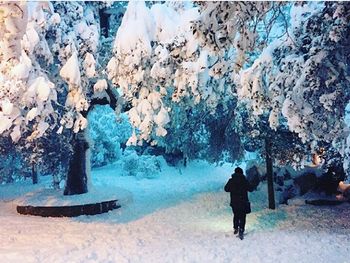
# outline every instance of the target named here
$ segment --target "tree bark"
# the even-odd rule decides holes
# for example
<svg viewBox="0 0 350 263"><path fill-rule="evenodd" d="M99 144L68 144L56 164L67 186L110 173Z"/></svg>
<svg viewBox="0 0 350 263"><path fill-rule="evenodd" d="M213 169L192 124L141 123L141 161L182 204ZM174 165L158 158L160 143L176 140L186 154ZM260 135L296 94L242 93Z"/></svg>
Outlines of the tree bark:
<svg viewBox="0 0 350 263"><path fill-rule="evenodd" d="M87 127L84 131L81 130L77 133L75 135L72 142L73 148L73 155L70 160L64 193L64 195L70 195L83 194L88 192L89 183L88 172L90 169L90 156L87 154L89 150L89 141L86 136L86 132L88 132ZM118 99L109 86L106 90L107 96L102 98L93 98L90 103L90 106L87 111L80 112L83 116L83 117L87 118L89 113L94 107L96 105L109 105L114 111L116 108L118 103ZM120 100L119 103L123 103Z"/></svg>
<svg viewBox="0 0 350 263"><path fill-rule="evenodd" d="M86 155L89 148L89 143L85 136L85 131L79 131L75 136L73 143L73 155L69 163L68 173L64 193L64 195L68 195L83 194L88 192L88 180L87 169L89 169L87 162Z"/></svg>
<svg viewBox="0 0 350 263"><path fill-rule="evenodd" d="M38 176L37 172L35 168L35 164L32 164L32 182L33 184L37 184L38 182Z"/></svg>
<svg viewBox="0 0 350 263"><path fill-rule="evenodd" d="M269 208L271 209L275 209L275 199L274 194L273 175L273 163L271 151L271 142L270 138L266 137L265 140L265 146L266 162L267 174L268 192L268 196Z"/></svg>

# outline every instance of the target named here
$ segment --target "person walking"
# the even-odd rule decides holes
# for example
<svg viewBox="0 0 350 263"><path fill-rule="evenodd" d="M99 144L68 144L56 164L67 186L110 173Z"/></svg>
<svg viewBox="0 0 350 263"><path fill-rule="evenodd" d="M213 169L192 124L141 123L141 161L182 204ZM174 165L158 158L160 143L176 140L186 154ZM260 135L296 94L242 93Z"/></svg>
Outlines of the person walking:
<svg viewBox="0 0 350 263"><path fill-rule="evenodd" d="M243 170L239 167L237 167L231 177L226 184L224 188L225 191L230 193L230 206L232 207L233 217L233 222L234 234L239 233L239 237L242 241L245 230L246 218L246 214L251 212L250 209L250 203L248 197L248 192L253 190L245 176L244 177Z"/></svg>

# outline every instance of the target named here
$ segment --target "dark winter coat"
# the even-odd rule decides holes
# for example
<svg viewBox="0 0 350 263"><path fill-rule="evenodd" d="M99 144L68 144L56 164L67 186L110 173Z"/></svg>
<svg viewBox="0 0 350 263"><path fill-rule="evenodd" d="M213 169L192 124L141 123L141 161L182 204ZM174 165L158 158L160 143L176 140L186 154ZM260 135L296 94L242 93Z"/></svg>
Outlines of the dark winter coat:
<svg viewBox="0 0 350 263"><path fill-rule="evenodd" d="M224 188L225 192L230 192L230 205L233 209L234 212L245 212L246 202L248 202L249 201L248 196L248 191L252 192L252 187L250 186L248 181L244 175L236 173L231 176L233 177L227 182L227 183Z"/></svg>

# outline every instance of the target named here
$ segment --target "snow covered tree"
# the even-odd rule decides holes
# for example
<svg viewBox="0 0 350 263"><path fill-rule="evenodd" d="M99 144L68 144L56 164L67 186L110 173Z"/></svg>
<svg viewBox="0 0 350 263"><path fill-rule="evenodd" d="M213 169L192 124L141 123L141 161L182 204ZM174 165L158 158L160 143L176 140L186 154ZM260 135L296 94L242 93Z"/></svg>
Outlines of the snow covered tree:
<svg viewBox="0 0 350 263"><path fill-rule="evenodd" d="M144 2L130 2L115 40L114 49L114 54L107 67L109 79L120 88L122 94L130 105L129 116L131 122L135 128L133 135L129 140L129 144L136 144L145 141L156 143L156 136L163 136L167 135L166 126L170 122L169 113L171 106L169 99L185 108L191 109L202 100L206 102L207 108L202 110L214 112L220 100L228 101L230 92L230 78L219 78L224 74L228 75L228 70L224 69L225 65L222 61L230 60L228 56L218 61L217 57L208 55L208 51L199 47L199 42L193 33L193 22L199 18L198 8L187 2L155 4L148 8Z"/></svg>
<svg viewBox="0 0 350 263"><path fill-rule="evenodd" d="M156 137L167 135L166 126L169 122L169 112L173 106L168 101L169 97L184 108L191 108L203 100L206 106L203 110L214 113L218 104L227 106L235 95L235 84L231 73L243 67L245 61L249 58L248 53L261 46L265 43L273 22L281 11L279 3L245 2L199 2L194 5L188 2L155 4L148 8L143 1L130 2L120 27L117 33L114 48L114 55L108 64L107 70L109 79L117 86L130 105L129 117L136 130L128 142L131 144L142 143L143 140L150 141Z"/></svg>
<svg viewBox="0 0 350 263"><path fill-rule="evenodd" d="M29 145L38 139L56 132L72 131L73 153L68 172L65 194L79 194L87 191L89 160L86 156L90 147L87 136L88 115L96 104L110 105L117 114L126 109L133 131L127 145L166 144L172 149L178 148L189 157L205 151L216 160L222 158L225 151L233 158L238 158L242 152L241 144L260 147L251 143L255 138L266 137L274 129L273 136L287 138L290 144L298 144L300 139L304 145L295 150L288 157L288 161L299 163L308 146L313 151L320 145L335 149L342 154L350 152L344 142L346 131L343 120L350 93L344 88L349 81L349 3L296 3L290 8L290 4L275 2L156 2L130 1L119 26L125 3L111 5L99 2L12 2L0 4L0 136L9 137L16 143L23 137ZM109 32L116 33L112 51ZM186 131L180 141L174 141L182 129ZM282 149L284 145L276 143L273 147ZM116 21L108 21L108 16L117 17ZM229 148L233 140L236 147ZM279 33L281 37L272 41ZM180 146L180 142L191 146Z"/></svg>
<svg viewBox="0 0 350 263"><path fill-rule="evenodd" d="M0 91L0 134L5 137L10 136L13 142L18 143L24 136L27 140L27 149L30 145L35 146L35 140L41 137L47 132L52 130L57 119L57 115L54 110L54 104L57 99L57 93L53 84L49 79L47 73L40 64L38 57L47 55L47 44L41 33L45 30L45 20L51 11L50 6L46 3L33 3L28 6L23 2L18 3L14 2L0 4L1 16L0 24L1 28L0 42L1 46L0 57L0 80L1 84ZM34 176L33 182L37 181Z"/></svg>
<svg viewBox="0 0 350 263"><path fill-rule="evenodd" d="M53 50L58 56L58 60L64 65L59 71L60 77L67 83L68 89L65 98L65 104L64 115L60 122L61 126L58 130L58 134L65 128L72 129L74 133L72 142L73 148L73 155L69 165L66 187L63 194L78 194L85 193L88 189L88 177L90 166L89 147L89 141L86 130L88 124L87 117L89 113L95 105L110 105L118 113L120 112L122 100L118 100L118 94L110 86L105 78L102 71L107 54L108 49L102 49L99 44L100 38L100 26L101 18L98 14L103 15L103 12L98 12L105 9L106 4L89 2L85 3L81 2L75 2L65 3L59 2L54 4L54 9L63 11L68 15L62 16L59 26L51 31L53 42ZM104 41L104 45L108 45L108 41ZM102 51L101 54L97 51Z"/></svg>
<svg viewBox="0 0 350 263"><path fill-rule="evenodd" d="M208 111L214 111L222 98L228 101L237 95L240 102L244 103L255 117L256 122L263 122L267 117L271 128L276 129L279 124L297 134L303 143L312 142L311 149L316 150L317 142L326 142L341 149L341 135L344 131L343 119L344 107L348 100L348 94L341 88L346 84L348 76L346 47L348 30L347 4L327 3L324 8L322 3L294 4L289 15L283 14L289 8L283 9L280 3L234 2L199 2L196 7L174 6L170 4L157 4L148 9L143 2L130 3L116 38L114 56L108 65L109 78L120 87L131 106L129 114L132 123L139 133L135 132L129 143L145 140L150 141L153 136L166 136L165 126L170 122L169 116L170 104L165 107L164 99L171 95L173 101L184 107L192 107L203 100L208 102ZM269 43L269 33L280 16L285 30L282 38ZM299 163L305 148L299 148L298 155L292 154L290 160ZM256 60L257 49L261 48L261 44L269 44ZM181 26L168 17L174 18L183 17ZM266 135L270 127L262 126L260 132ZM286 28L288 25L287 16L292 18L291 30ZM238 72L243 68L241 73L232 77L231 72ZM339 58L344 61L338 65L334 62ZM293 133L282 133L294 137ZM262 26L264 33L258 32Z"/></svg>
<svg viewBox="0 0 350 263"><path fill-rule="evenodd" d="M249 68L242 71L240 77L240 85L238 89L239 98L243 101L257 118L268 115L269 124L272 129L285 126L291 131L297 133L303 143L309 143L312 151L316 151L317 147L327 145L327 149L331 152L333 147L341 152L343 151L345 126L344 119L345 107L349 100L349 92L345 88L349 82L349 29L349 3L295 3L291 10L291 29L290 34L273 42Z"/></svg>
<svg viewBox="0 0 350 263"><path fill-rule="evenodd" d="M225 53L234 49L234 55L227 63L234 64L234 70L238 71L244 66L246 62L251 60L250 53L265 46L269 38L269 34L273 27L276 20L282 11L281 8L286 3L280 2L271 2L265 1L261 2L251 1L220 1L216 2L204 1L197 1L196 3L199 7L200 16L192 24L193 33L200 43L201 47L218 56L220 62L224 57Z"/></svg>
<svg viewBox="0 0 350 263"><path fill-rule="evenodd" d="M0 112L0 135L5 136L11 136L13 141L17 142L23 134L29 143L51 132L61 133L65 127L74 131L73 142L73 160L70 162L65 193L70 194L79 194L87 191L87 171L90 163L85 164L88 145L84 132L87 125L87 113L97 104L108 104L117 109L117 97L101 74L95 73L100 70L98 62L99 33L99 19L95 16L103 3L65 2L34 2L17 4L13 2L0 4L1 14L0 24L2 28L0 37L1 45L1 67ZM25 134L30 131L29 137Z"/></svg>

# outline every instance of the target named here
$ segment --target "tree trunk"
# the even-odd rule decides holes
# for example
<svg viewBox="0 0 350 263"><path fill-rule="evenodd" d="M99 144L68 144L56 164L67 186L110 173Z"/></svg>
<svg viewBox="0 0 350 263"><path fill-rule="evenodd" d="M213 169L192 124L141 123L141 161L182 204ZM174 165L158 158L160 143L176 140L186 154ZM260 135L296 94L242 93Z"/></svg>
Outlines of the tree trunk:
<svg viewBox="0 0 350 263"><path fill-rule="evenodd" d="M100 27L101 33L104 37L108 37L109 31L109 17L110 15L106 13L106 8L101 8L100 10L99 8L100 23Z"/></svg>
<svg viewBox="0 0 350 263"><path fill-rule="evenodd" d="M265 143L266 161L267 174L268 192L268 196L269 208L271 209L275 209L275 199L274 195L273 176L273 163L271 151L271 142L270 138L266 137L265 139Z"/></svg>
<svg viewBox="0 0 350 263"><path fill-rule="evenodd" d="M33 184L37 184L38 182L38 176L37 172L35 168L35 164L32 164L32 182Z"/></svg>
<svg viewBox="0 0 350 263"><path fill-rule="evenodd" d="M68 171L64 193L64 195L70 195L83 194L88 192L89 182L90 161L89 150L89 141L87 137L88 128L84 128L86 129L75 134L72 145L73 147L73 155L69 163ZM95 105L109 105L114 111L117 106L118 100L108 84L106 91L108 97L98 98L91 99L90 106L87 111L81 112L82 116L87 119L89 113Z"/></svg>
<svg viewBox="0 0 350 263"><path fill-rule="evenodd" d="M88 192L88 176L87 172L89 168L89 163L86 156L89 148L89 144L87 139L85 135L85 131L79 131L75 136L73 143L73 155L69 163L68 173L64 193L64 195L70 195L83 194Z"/></svg>

